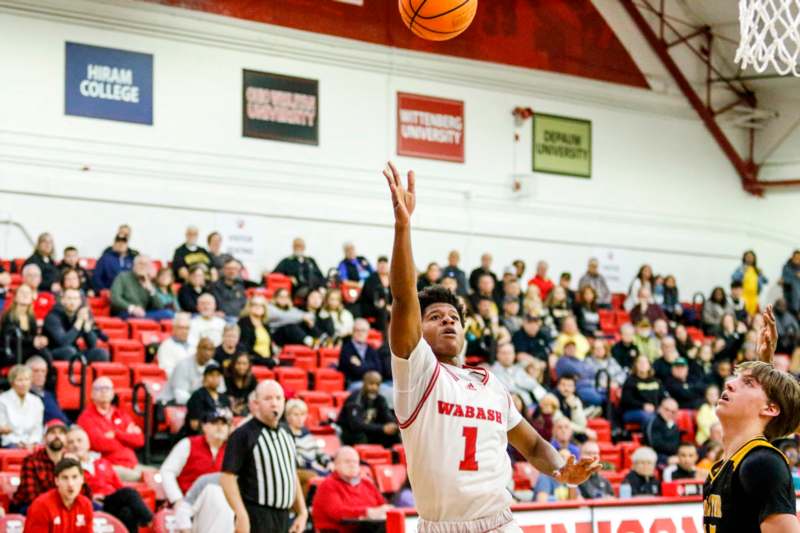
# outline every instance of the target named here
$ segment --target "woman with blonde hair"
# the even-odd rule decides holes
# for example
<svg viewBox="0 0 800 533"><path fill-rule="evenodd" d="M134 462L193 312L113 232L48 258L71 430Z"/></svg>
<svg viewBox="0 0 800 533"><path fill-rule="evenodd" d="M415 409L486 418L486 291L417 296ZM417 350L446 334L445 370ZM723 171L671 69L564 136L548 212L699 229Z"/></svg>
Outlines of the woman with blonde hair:
<svg viewBox="0 0 800 533"><path fill-rule="evenodd" d="M337 289L330 289L325 296L323 306L319 314L320 317L324 319L330 318L333 322L335 334L335 338L339 341L348 336L352 335L354 323L354 316L344 307L341 290Z"/></svg>
<svg viewBox="0 0 800 533"><path fill-rule="evenodd" d="M24 265L35 264L40 268L42 276L40 285L37 289L41 291L57 292L60 290L59 281L60 274L55 259L55 248L52 236L48 233L43 233L38 236L35 247L31 256L26 259Z"/></svg>
<svg viewBox="0 0 800 533"><path fill-rule="evenodd" d="M41 399L30 392L32 381L32 370L24 365L19 364L12 367L8 376L12 388L0 395L0 435L2 435L2 448L25 448L32 451L43 439L43 426L44 406Z"/></svg>
<svg viewBox="0 0 800 533"><path fill-rule="evenodd" d="M23 284L18 287L14 295L14 299L10 307L2 316L0 320L0 338L2 353L2 368L17 363L23 362L32 355L40 355L48 361L52 362L52 357L48 349L48 338L40 333L33 310L33 290L28 286Z"/></svg>
<svg viewBox="0 0 800 533"><path fill-rule="evenodd" d="M253 356L252 364L256 365L267 366L271 368L279 363L274 355L272 339L268 325L269 316L267 300L263 295L254 294L247 302L241 313L241 317L237 323L240 329L240 346L247 353Z"/></svg>

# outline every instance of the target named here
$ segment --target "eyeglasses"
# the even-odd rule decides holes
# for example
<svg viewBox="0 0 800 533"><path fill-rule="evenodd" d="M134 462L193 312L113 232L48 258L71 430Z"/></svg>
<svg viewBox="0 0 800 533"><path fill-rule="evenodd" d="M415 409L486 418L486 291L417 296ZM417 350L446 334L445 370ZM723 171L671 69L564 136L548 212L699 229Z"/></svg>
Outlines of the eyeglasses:
<svg viewBox="0 0 800 533"><path fill-rule="evenodd" d="M92 390L99 391L112 391L114 390L113 386L97 386L92 388L94 389Z"/></svg>

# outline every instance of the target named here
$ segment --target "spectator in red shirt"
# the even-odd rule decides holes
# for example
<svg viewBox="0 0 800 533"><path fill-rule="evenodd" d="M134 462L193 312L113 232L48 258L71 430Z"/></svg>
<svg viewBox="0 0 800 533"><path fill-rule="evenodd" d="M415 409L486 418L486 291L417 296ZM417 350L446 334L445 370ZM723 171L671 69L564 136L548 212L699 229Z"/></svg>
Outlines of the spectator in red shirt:
<svg viewBox="0 0 800 533"><path fill-rule="evenodd" d="M83 470L80 463L75 458L63 458L55 466L54 471L56 488L52 489L36 498L28 510L24 533L93 533L93 509L91 500L81 493L84 482Z"/></svg>
<svg viewBox="0 0 800 533"><path fill-rule="evenodd" d="M536 285L540 292L541 299L545 300L550 292L554 287L553 281L547 277L548 263L545 261L539 261L537 264L535 276L529 280L528 285Z"/></svg>
<svg viewBox="0 0 800 533"><path fill-rule="evenodd" d="M24 514L35 498L55 487L55 478L54 469L56 464L63 458L66 442L66 427L63 422L57 419L52 419L45 426L44 447L39 449L28 456L23 461L20 476L20 484L11 501L11 510ZM91 496L91 491L87 485L83 490L87 496Z"/></svg>
<svg viewBox="0 0 800 533"><path fill-rule="evenodd" d="M92 401L84 410L76 422L87 431L92 449L101 453L104 458L110 461L123 481L140 481L142 472L145 468L139 465L135 449L144 446L144 436L141 430L126 412L120 410L111 403L114 397L114 384L108 377L101 377L93 382L91 396Z"/></svg>
<svg viewBox="0 0 800 533"><path fill-rule="evenodd" d="M370 480L360 477L359 456L353 447L345 446L338 451L334 461L334 472L319 485L313 502L312 512L314 527L322 533L329 532L342 532L347 533L357 531L357 526L342 525L343 520L363 517L376 518L385 518L386 510L392 506L386 504L382 495Z"/></svg>
<svg viewBox="0 0 800 533"><path fill-rule="evenodd" d="M67 436L67 452L79 460L83 469L85 482L91 489L94 501L102 505L104 511L116 517L123 523L130 533L138 533L139 527L149 524L153 519L153 515L142 499L141 495L133 488L124 486L111 463L99 454L90 450L89 439L84 429L74 424L70 429Z"/></svg>

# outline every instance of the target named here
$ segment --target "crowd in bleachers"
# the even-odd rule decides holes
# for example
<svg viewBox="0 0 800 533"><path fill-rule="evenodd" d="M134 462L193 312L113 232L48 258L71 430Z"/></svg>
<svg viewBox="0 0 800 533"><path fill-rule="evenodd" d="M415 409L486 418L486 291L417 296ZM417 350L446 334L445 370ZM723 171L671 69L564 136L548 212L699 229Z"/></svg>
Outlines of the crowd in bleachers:
<svg viewBox="0 0 800 533"><path fill-rule="evenodd" d="M372 263L347 242L340 264L323 273L299 237L292 242L292 253L259 280L222 249L222 236L213 231L203 247L194 226L166 264L130 247L131 228L124 224L98 258L86 257L69 245L58 262L52 236L40 234L31 257L0 262L2 370L8 389L0 395L0 501L4 510L24 513L36 497L53 487L53 467L66 453L76 457L90 474L83 491L101 508L120 519L130 531L149 528L160 505L174 508L179 525L198 521L211 529L231 517L216 480L229 431L250 414L250 401L258 381L274 377L288 397L284 423L295 439L302 488L312 502L312 517L325 525L356 514L379 516L388 503L414 505L403 466L405 457L393 411L390 355L384 335L392 307L386 256ZM508 486L520 502L661 494L663 483L702 478L721 451L721 435L713 407L736 362L755 359L760 293L768 282L752 251L746 252L725 287L712 287L706 298L683 301L674 275L657 275L649 265L643 265L625 293L612 293L594 258L575 282L568 271L553 279L544 260L527 279L525 262L517 260L496 275L488 252L474 271L462 271L458 251L451 251L444 266L432 261L419 276L418 289L439 283L458 295L465 310L465 364L487 366L505 384L523 416L562 453L600 456L605 468L576 490L536 471L511 449L515 473ZM800 302L800 252L795 252L778 275L785 296L774 304L780 340L776 365L796 373ZM161 484L155 467L143 462L144 442L162 435L176 443L161 469ZM797 445L788 438L781 444L796 467ZM344 506L340 502L358 496L363 504Z"/></svg>

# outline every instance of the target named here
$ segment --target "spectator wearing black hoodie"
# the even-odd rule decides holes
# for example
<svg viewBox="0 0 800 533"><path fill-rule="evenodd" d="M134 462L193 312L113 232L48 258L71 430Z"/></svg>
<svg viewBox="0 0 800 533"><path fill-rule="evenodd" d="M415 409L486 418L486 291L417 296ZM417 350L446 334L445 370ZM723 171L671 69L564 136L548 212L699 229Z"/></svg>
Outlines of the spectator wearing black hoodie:
<svg viewBox="0 0 800 533"><path fill-rule="evenodd" d="M446 276L455 278L458 285L457 294L461 296L467 296L469 286L468 286L465 272L459 268L460 256L459 252L453 249L448 255L448 263L442 272L442 279Z"/></svg>
<svg viewBox="0 0 800 533"><path fill-rule="evenodd" d="M54 245L52 236L48 233L42 233L38 237L36 246L32 255L26 259L24 265L33 264L37 265L41 271L41 282L38 287L38 291L58 292L59 288L59 280L60 274L54 259Z"/></svg>
<svg viewBox="0 0 800 533"><path fill-rule="evenodd" d="M176 280L187 281L191 267L200 264L205 265L209 272L212 280L216 280L217 272L213 265L213 261L209 252L204 248L197 244L199 232L197 226L188 226L185 235L186 240L181 246L176 249L174 253L172 267L175 274Z"/></svg>
<svg viewBox="0 0 800 533"><path fill-rule="evenodd" d="M97 347L97 338L108 339L96 326L88 307L82 305L80 290L68 289L61 295L61 302L51 309L44 321L43 332L48 339L48 345L53 358L59 360L67 360L79 353L78 340L83 339L85 346L84 354L89 362L109 361L109 355L107 351Z"/></svg>
<svg viewBox="0 0 800 533"><path fill-rule="evenodd" d="M697 409L704 401L704 391L702 387L703 384L698 385L689 381L689 370L688 361L682 357L678 357L672 365L670 375L665 378L664 383L664 387L667 393L678 402L681 409Z"/></svg>
<svg viewBox="0 0 800 533"><path fill-rule="evenodd" d="M91 277L88 271L79 264L79 254L77 249L73 246L67 246L64 250L63 258L59 265L59 276L62 277L64 272L71 269L76 271L80 279L80 288L87 296L94 296L94 291L91 282Z"/></svg>
<svg viewBox="0 0 800 533"><path fill-rule="evenodd" d="M634 361L631 373L623 385L621 400L621 407L623 411L623 422L628 423L637 423L644 427L655 415L655 409L664 396L662 384L654 376L649 360L646 355L638 355Z"/></svg>
<svg viewBox="0 0 800 533"><path fill-rule="evenodd" d="M291 278L293 286L293 291L303 288L315 289L325 285L325 278L322 273L314 258L306 255L306 246L303 238L295 238L292 242L292 255L281 260L274 270L274 272L282 274Z"/></svg>
<svg viewBox="0 0 800 533"><path fill-rule="evenodd" d="M670 458L677 455L678 450L680 443L680 431L677 426L676 421L679 410L679 405L675 399L667 397L662 400L659 406L657 413L644 428L644 433L645 441L655 450L658 455L658 464L661 466L666 465Z"/></svg>
<svg viewBox="0 0 800 533"><path fill-rule="evenodd" d="M343 444L349 445L362 444L380 444L387 447L400 442L399 427L384 397L379 394L381 379L380 373L370 371L364 374L362 389L352 393L346 401L336 422L342 429L341 439Z"/></svg>

